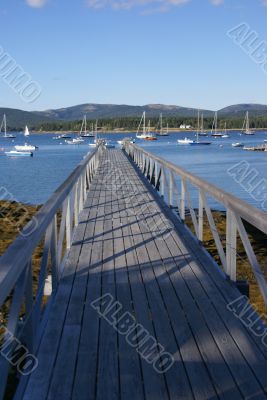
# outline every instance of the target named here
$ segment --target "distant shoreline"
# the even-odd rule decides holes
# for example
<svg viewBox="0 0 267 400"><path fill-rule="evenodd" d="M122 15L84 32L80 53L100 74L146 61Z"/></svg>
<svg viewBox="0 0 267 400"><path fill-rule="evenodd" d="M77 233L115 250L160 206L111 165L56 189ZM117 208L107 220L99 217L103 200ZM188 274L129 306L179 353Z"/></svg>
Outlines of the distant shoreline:
<svg viewBox="0 0 267 400"><path fill-rule="evenodd" d="M77 134L81 131L75 131L71 130L65 131L42 131L44 132L36 131L32 130L31 132L34 134L53 134L57 135L66 134ZM99 134L136 134L137 130L129 130L103 131L99 130L98 133ZM173 128L169 128L169 134L176 133L190 133L198 131L195 129L185 129ZM253 128L252 131L261 132L267 132L267 128ZM232 129L226 129L227 132L233 132L231 131L241 132L242 130L243 129L234 128ZM209 133L212 131L210 130L203 130L203 132ZM224 129L218 129L218 131L223 132L226 130ZM156 132L156 130L151 129L151 132Z"/></svg>

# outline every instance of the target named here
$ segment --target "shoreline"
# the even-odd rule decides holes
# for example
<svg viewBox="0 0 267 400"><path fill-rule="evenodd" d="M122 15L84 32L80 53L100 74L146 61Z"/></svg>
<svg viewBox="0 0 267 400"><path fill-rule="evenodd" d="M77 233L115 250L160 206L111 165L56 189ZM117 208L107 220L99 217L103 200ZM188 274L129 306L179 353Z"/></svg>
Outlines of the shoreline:
<svg viewBox="0 0 267 400"><path fill-rule="evenodd" d="M66 130L62 131L39 131L31 130L32 134L41 134L39 135L48 134L53 134L57 135L66 134L78 134L81 132L79 131L75 131L71 130L67 131ZM99 130L97 134L106 134L110 135L115 134L136 134L136 130L125 130L107 131L103 131ZM193 133L197 132L197 129L185 129L173 128L169 128L169 134L180 133ZM267 133L267 128L255 128L251 130L257 132ZM234 129L226 129L226 132L242 132L242 129L236 128L232 128ZM211 130L203 130L203 132L207 133L211 133ZM156 131L155 129L151 129L152 134L153 133L157 132ZM225 129L218 129L218 131L225 131Z"/></svg>

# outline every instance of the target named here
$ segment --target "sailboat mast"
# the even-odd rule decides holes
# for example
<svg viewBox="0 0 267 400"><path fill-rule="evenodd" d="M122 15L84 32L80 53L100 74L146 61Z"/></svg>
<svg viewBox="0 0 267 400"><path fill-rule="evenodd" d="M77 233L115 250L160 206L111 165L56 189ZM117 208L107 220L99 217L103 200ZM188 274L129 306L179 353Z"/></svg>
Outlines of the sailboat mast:
<svg viewBox="0 0 267 400"><path fill-rule="evenodd" d="M162 113L160 113L160 132L161 136L163 132L162 121Z"/></svg>
<svg viewBox="0 0 267 400"><path fill-rule="evenodd" d="M200 112L198 109L198 115L197 130L197 142L199 142L199 135L200 121Z"/></svg>
<svg viewBox="0 0 267 400"><path fill-rule="evenodd" d="M87 124L86 115L84 116L85 128L85 135L87 131Z"/></svg>
<svg viewBox="0 0 267 400"><path fill-rule="evenodd" d="M146 132L146 112L144 112L143 115L143 133L145 136Z"/></svg>
<svg viewBox="0 0 267 400"><path fill-rule="evenodd" d="M246 132L249 132L249 115L247 110L246 115Z"/></svg>
<svg viewBox="0 0 267 400"><path fill-rule="evenodd" d="M6 115L5 113L3 118L4 126L4 135L6 138L7 132L6 119Z"/></svg>
<svg viewBox="0 0 267 400"><path fill-rule="evenodd" d="M217 121L218 117L217 114L217 110L215 113L215 125L214 123L215 127L215 135L217 132Z"/></svg>

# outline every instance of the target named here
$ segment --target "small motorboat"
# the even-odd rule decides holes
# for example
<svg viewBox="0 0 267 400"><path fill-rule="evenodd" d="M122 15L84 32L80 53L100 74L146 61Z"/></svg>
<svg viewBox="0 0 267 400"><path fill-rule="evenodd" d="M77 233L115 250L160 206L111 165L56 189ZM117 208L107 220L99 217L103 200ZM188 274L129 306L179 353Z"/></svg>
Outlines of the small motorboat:
<svg viewBox="0 0 267 400"><path fill-rule="evenodd" d="M66 143L70 145L78 145L84 142L84 139L83 139L79 137L80 138L74 138L70 140L65 140Z"/></svg>
<svg viewBox="0 0 267 400"><path fill-rule="evenodd" d="M14 146L16 151L24 151L28 152L27 151L31 152L37 150L38 148L38 146L34 146L26 143L23 145L18 145Z"/></svg>
<svg viewBox="0 0 267 400"><path fill-rule="evenodd" d="M61 134L63 135L58 135L52 138L54 140L69 139L71 139L71 136L67 134Z"/></svg>
<svg viewBox="0 0 267 400"><path fill-rule="evenodd" d="M231 137L227 134L222 135L224 136L220 136L223 138L227 138Z"/></svg>
<svg viewBox="0 0 267 400"><path fill-rule="evenodd" d="M5 152L5 154L9 157L31 157L33 156L33 152L26 151L22 151L12 150L8 152Z"/></svg>
<svg viewBox="0 0 267 400"><path fill-rule="evenodd" d="M239 142L235 142L237 143L232 143L232 147L244 147L244 144Z"/></svg>
<svg viewBox="0 0 267 400"><path fill-rule="evenodd" d="M104 144L104 145L106 149L110 149L115 148L115 144L111 143L113 142L106 141Z"/></svg>
<svg viewBox="0 0 267 400"><path fill-rule="evenodd" d="M179 145L189 145L194 143L194 140L190 139L185 137L184 139L178 139L177 141Z"/></svg>
<svg viewBox="0 0 267 400"><path fill-rule="evenodd" d="M127 138L121 139L123 140L118 140L117 142L119 145L123 145L124 142L132 143L133 144L135 143L135 139L126 137Z"/></svg>

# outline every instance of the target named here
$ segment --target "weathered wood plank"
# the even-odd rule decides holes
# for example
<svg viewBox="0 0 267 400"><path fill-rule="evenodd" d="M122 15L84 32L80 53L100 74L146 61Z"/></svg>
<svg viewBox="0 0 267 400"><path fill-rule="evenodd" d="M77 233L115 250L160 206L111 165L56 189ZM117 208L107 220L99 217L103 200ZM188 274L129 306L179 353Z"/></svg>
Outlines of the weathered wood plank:
<svg viewBox="0 0 267 400"><path fill-rule="evenodd" d="M55 400L63 398L67 400L161 400L182 399L186 400L266 398L267 388L267 357L263 348L227 309L227 302L235 298L237 292L214 268L209 258L192 238L181 223L175 222L177 228L163 238L159 231L164 223L164 219L173 220L173 215L138 171L120 150L104 151L100 166L94 178L76 231L76 235L55 298L38 353L39 367L31 376L24 396L24 400ZM159 373L137 351L143 337L136 337L132 346L105 319L100 317L90 304L104 294L109 294L122 305L122 310L113 316L116 323L123 312L129 312L165 350L174 356L175 363L166 373ZM155 348L155 355L159 355L159 348ZM135 327L133 333L138 333Z"/></svg>

